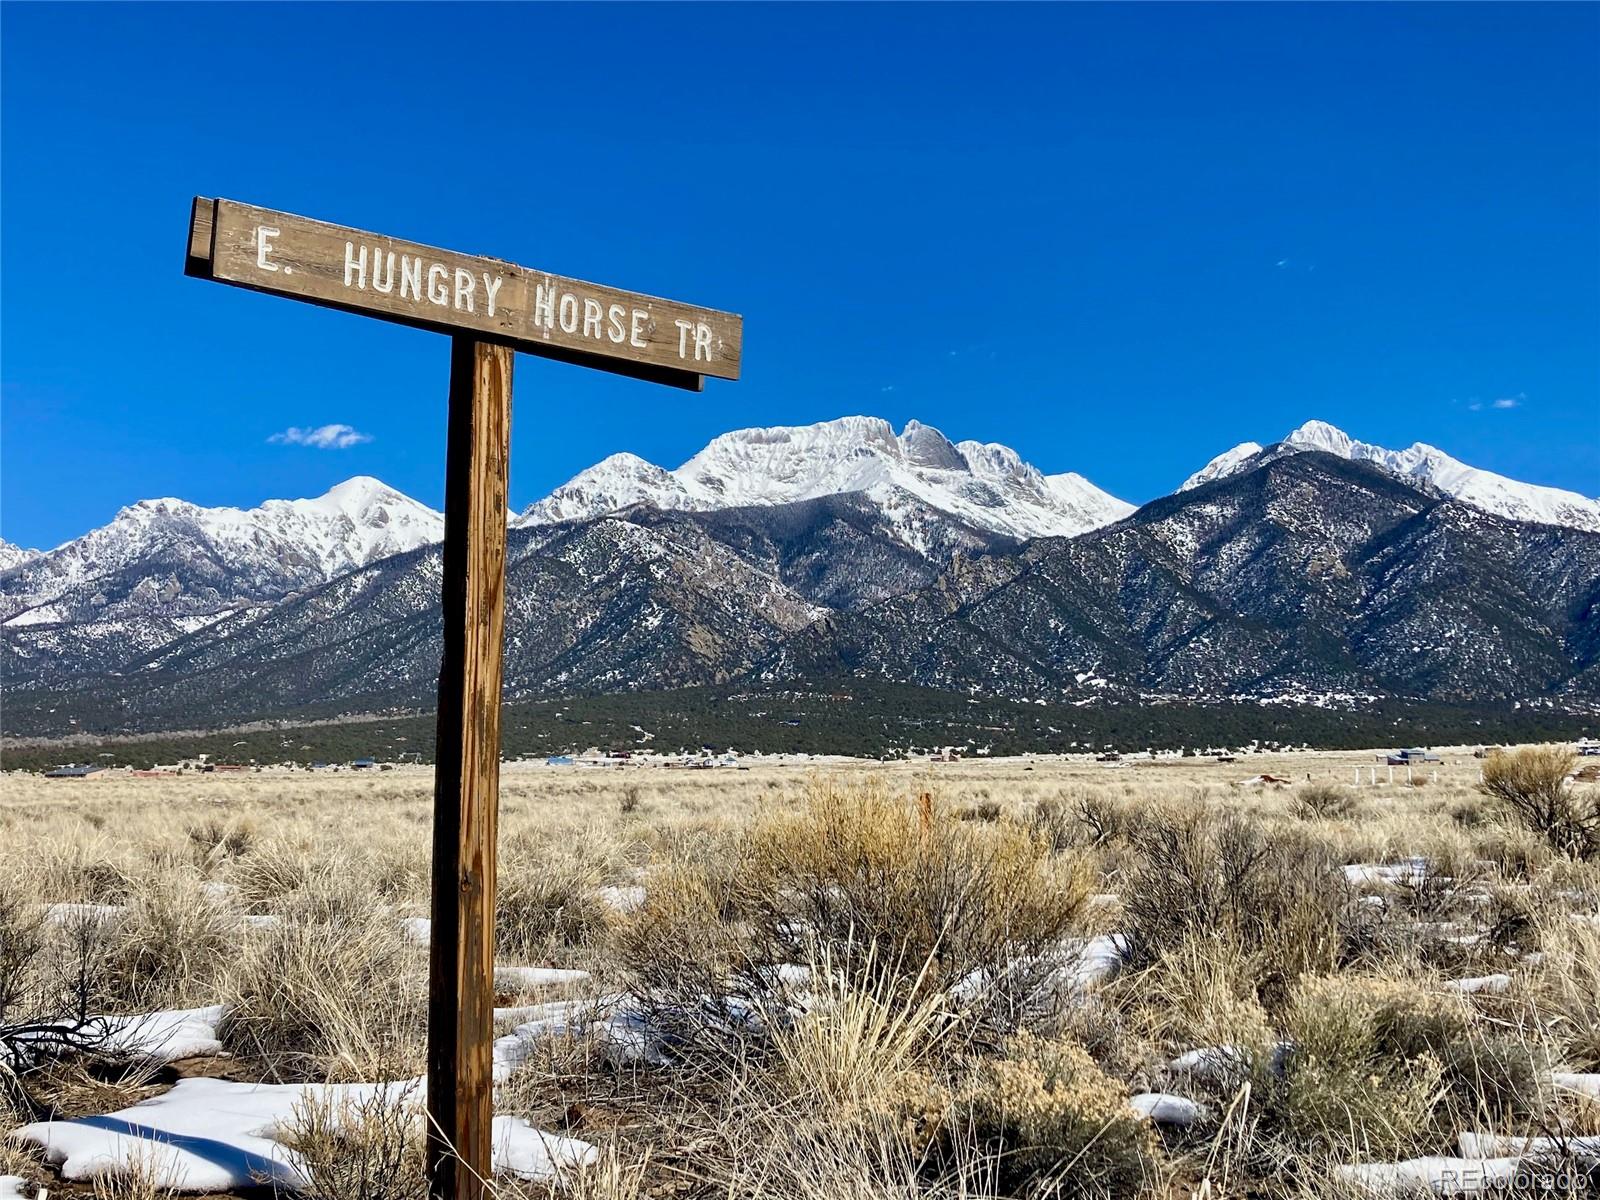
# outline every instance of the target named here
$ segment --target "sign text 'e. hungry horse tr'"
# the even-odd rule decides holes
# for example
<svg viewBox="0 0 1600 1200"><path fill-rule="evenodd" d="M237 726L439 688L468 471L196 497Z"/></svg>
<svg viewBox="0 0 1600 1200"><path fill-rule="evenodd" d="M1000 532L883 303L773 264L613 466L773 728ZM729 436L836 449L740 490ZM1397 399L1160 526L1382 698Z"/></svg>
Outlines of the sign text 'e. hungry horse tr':
<svg viewBox="0 0 1600 1200"><path fill-rule="evenodd" d="M226 200L193 200L185 274L452 335L446 461L442 660L438 700L427 1085L430 1196L435 1200L482 1200L491 1168L494 916L508 465L513 352L520 351L698 392L705 377L738 379L743 325L739 316L531 270L502 260L461 254Z"/></svg>

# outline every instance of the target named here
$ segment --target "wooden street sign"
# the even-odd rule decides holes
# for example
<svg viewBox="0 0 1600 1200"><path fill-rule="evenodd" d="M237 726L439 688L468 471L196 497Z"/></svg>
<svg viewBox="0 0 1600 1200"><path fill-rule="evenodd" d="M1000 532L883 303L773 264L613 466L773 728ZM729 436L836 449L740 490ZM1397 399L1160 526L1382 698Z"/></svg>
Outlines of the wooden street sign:
<svg viewBox="0 0 1600 1200"><path fill-rule="evenodd" d="M699 391L702 376L738 379L743 325L740 316L535 271L498 259L466 255L223 199L196 198L192 210L186 274L441 332L467 333L526 352Z"/></svg>
<svg viewBox="0 0 1600 1200"><path fill-rule="evenodd" d="M699 391L705 377L738 378L743 327L739 316L538 272L496 259L465 255L224 200L194 199L184 268L187 274L451 335L442 585L443 632L438 707L428 1020L427 1129L430 1200L484 1200L491 1171L494 922L509 443L513 351L520 351Z"/></svg>

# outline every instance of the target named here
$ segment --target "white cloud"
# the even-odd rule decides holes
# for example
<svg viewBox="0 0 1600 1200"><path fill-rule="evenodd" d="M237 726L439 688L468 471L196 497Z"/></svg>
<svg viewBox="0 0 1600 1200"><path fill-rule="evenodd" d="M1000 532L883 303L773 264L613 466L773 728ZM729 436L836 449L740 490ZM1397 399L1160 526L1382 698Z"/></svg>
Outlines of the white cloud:
<svg viewBox="0 0 1600 1200"><path fill-rule="evenodd" d="M267 440L274 444L307 446L322 449L344 449L372 441L372 436L361 432L347 424L335 423L312 428L290 427L282 432L271 435Z"/></svg>
<svg viewBox="0 0 1600 1200"><path fill-rule="evenodd" d="M1526 397L1522 393L1514 397L1508 397L1496 399L1493 403L1492 407L1496 409L1511 409L1520 407Z"/></svg>

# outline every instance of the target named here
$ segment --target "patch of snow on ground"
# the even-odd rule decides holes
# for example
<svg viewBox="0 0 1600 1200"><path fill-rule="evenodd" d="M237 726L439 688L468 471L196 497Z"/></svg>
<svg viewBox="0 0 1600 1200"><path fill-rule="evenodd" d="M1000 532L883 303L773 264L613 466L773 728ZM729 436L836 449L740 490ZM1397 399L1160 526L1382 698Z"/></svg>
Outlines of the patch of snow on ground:
<svg viewBox="0 0 1600 1200"><path fill-rule="evenodd" d="M1420 857L1414 857L1398 863L1390 864L1359 863L1343 866L1343 872L1346 880L1353 885L1394 884L1419 884L1427 875L1427 861Z"/></svg>
<svg viewBox="0 0 1600 1200"><path fill-rule="evenodd" d="M575 983L591 978L587 970L528 966L495 966L494 973L496 987L510 989Z"/></svg>
<svg viewBox="0 0 1600 1200"><path fill-rule="evenodd" d="M632 911L643 905L646 896L645 888L641 886L620 886L608 885L598 888L597 894L602 903L616 911L623 912Z"/></svg>
<svg viewBox="0 0 1600 1200"><path fill-rule="evenodd" d="M1201 1105L1189 1098L1170 1093L1140 1093L1130 1098L1129 1105L1140 1118L1149 1120L1159 1125L1167 1125L1179 1128L1190 1127L1203 1117L1204 1111Z"/></svg>
<svg viewBox="0 0 1600 1200"><path fill-rule="evenodd" d="M1490 975L1460 979L1448 982L1444 985L1446 989L1464 994L1484 993L1489 994L1502 994L1509 990L1512 980L1510 974L1496 973Z"/></svg>
<svg viewBox="0 0 1600 1200"><path fill-rule="evenodd" d="M196 1009L163 1011L131 1016L93 1016L83 1022L65 1021L44 1026L38 1041L48 1045L55 1031L67 1031L98 1045L105 1051L124 1054L157 1063L166 1063L185 1058L220 1055L223 1049L216 1031L224 1016L224 1006L216 1005Z"/></svg>
<svg viewBox="0 0 1600 1200"><path fill-rule="evenodd" d="M1004 979L1027 982L1038 996L1053 994L1079 999L1117 970L1128 953L1129 945L1125 934L1112 933L1089 938L1064 939L1053 953L1036 957L1026 957L1010 960L1001 976L985 967L954 983L948 992L952 1000L971 1003Z"/></svg>
<svg viewBox="0 0 1600 1200"><path fill-rule="evenodd" d="M1579 1155L1600 1154L1600 1136L1562 1138L1538 1136L1531 1137L1502 1135L1479 1132L1462 1132L1457 1140L1462 1158L1483 1159L1514 1155L1550 1156L1570 1153Z"/></svg>
<svg viewBox="0 0 1600 1200"><path fill-rule="evenodd" d="M108 1115L30 1124L12 1136L40 1147L66 1180L77 1181L112 1174L137 1164L152 1174L157 1187L194 1192L230 1190L270 1183L298 1191L310 1184L301 1158L275 1139L308 1101L330 1103L335 1113L394 1088L396 1097L420 1105L424 1094L420 1083L350 1084L245 1084L206 1078L182 1079L167 1093ZM552 1179L564 1170L594 1161L598 1151L589 1143L544 1133L513 1117L497 1117L492 1136L494 1167L531 1179Z"/></svg>
<svg viewBox="0 0 1600 1200"><path fill-rule="evenodd" d="M1470 1195L1500 1187L1511 1182L1523 1160L1517 1157L1474 1159L1429 1156L1400 1162L1345 1165L1333 1168L1337 1176L1374 1194L1410 1196L1423 1189L1442 1196Z"/></svg>
<svg viewBox="0 0 1600 1200"><path fill-rule="evenodd" d="M108 904L78 903L56 903L48 906L45 911L45 921L55 925L66 925L76 921L93 920L98 921L111 919L122 915L126 910L125 906Z"/></svg>
<svg viewBox="0 0 1600 1200"><path fill-rule="evenodd" d="M1553 1085L1559 1090L1600 1098L1600 1073L1587 1073L1553 1072L1551 1078Z"/></svg>

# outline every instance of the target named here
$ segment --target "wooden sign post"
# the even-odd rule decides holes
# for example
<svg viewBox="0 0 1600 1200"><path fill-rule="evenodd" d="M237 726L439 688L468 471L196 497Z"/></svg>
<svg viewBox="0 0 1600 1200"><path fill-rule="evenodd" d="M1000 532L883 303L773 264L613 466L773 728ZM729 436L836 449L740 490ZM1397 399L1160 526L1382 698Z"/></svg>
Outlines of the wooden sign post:
<svg viewBox="0 0 1600 1200"><path fill-rule="evenodd" d="M428 1164L431 1200L482 1200L491 1171L494 922L509 443L513 353L521 351L698 392L706 376L738 379L743 325L739 316L556 276L495 259L464 255L225 200L193 200L185 274L448 334L452 336L447 427L442 607L444 626L438 703L428 1028Z"/></svg>

